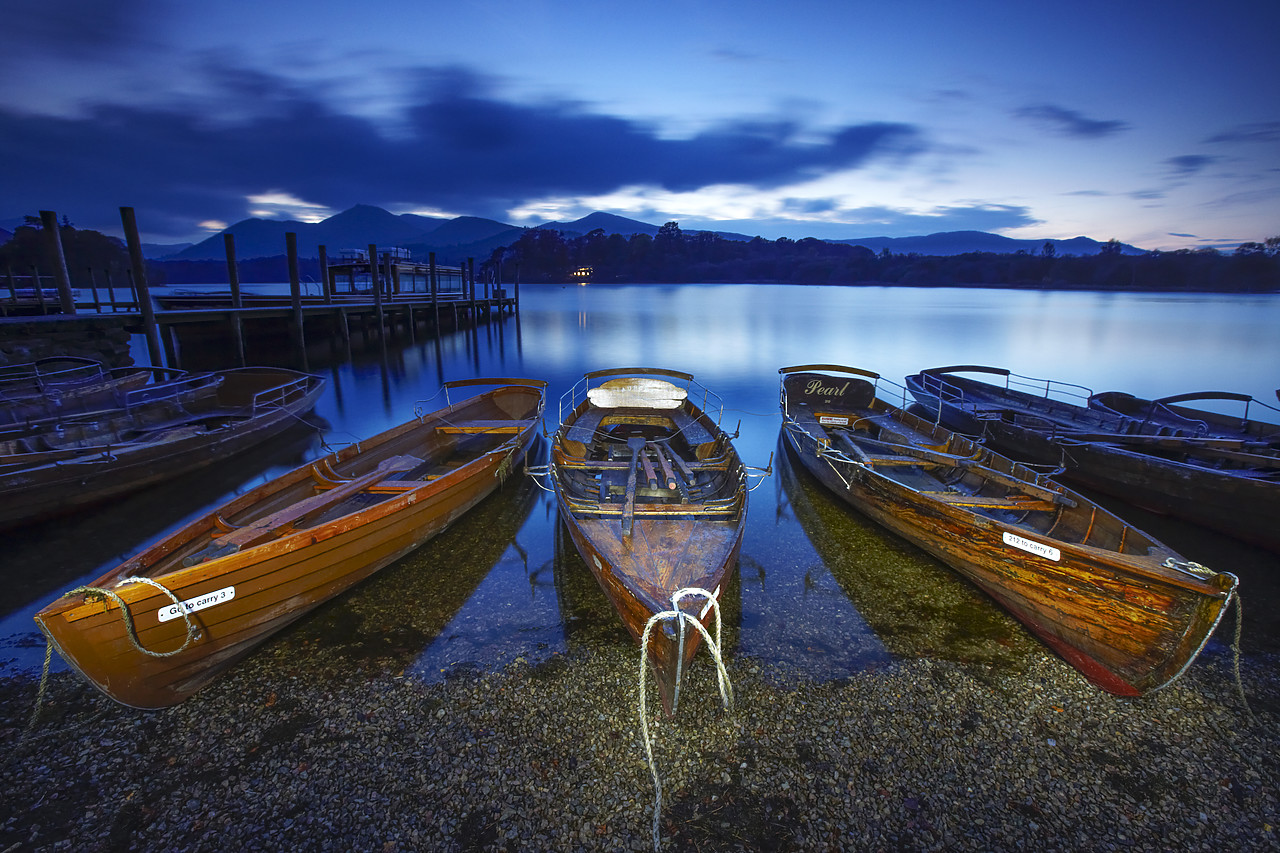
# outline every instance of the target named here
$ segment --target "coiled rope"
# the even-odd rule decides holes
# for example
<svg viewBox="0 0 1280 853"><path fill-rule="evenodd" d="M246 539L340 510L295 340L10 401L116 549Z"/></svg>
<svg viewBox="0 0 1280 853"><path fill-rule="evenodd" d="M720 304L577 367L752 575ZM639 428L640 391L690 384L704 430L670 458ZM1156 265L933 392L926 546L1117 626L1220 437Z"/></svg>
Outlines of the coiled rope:
<svg viewBox="0 0 1280 853"><path fill-rule="evenodd" d="M719 689L724 709L729 711L732 706L732 687L723 661L721 649L721 616L718 601L714 593L700 588L682 588L673 594L671 599L672 609L654 614L648 621L642 635L640 647L639 692L638 706L641 730L648 766L654 782L655 794L652 828L652 835L655 852L660 849L660 817L662 801L662 787L653 752L647 716L645 687L649 656L649 641L653 628L661 622L676 620L680 631L676 684L676 700L683 672L683 655L686 623L693 625L701 635L716 664ZM714 641L700 620L683 611L679 606L680 599L694 596L705 598L714 613L716 635Z"/></svg>
<svg viewBox="0 0 1280 853"><path fill-rule="evenodd" d="M186 626L186 637L181 647L165 652L150 651L143 646L138 637L134 620L127 604L120 595L111 589L89 586L81 586L67 591L59 598L83 593L87 602L105 598L114 601L120 609L125 625L126 635L136 650L148 656L163 658L174 656L185 650L200 637L200 631L181 601L172 591L151 578L131 576L116 582L115 589L130 583L143 583L159 589L177 606ZM37 722L47 688L52 655L52 639L46 636L46 649L40 683L32 715L24 731L24 735L30 732Z"/></svg>

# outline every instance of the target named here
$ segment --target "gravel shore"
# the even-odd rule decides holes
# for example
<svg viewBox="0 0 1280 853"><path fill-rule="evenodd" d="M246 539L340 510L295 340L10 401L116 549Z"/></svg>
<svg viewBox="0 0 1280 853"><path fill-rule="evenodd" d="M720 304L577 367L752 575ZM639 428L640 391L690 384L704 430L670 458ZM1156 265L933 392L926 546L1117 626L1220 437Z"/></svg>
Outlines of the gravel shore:
<svg viewBox="0 0 1280 853"><path fill-rule="evenodd" d="M375 657L351 658L337 649L315 648L303 673L289 644L271 644L192 700L162 712L138 712L115 705L69 672L53 676L36 729L24 736L37 685L19 677L0 682L0 726L7 746L0 769L0 850L341 850L345 851L650 850L654 792L636 719L637 652L621 641L593 649L575 648L533 665L520 658L495 672L460 670L441 683L423 684ZM747 659L727 661L737 700L731 713L721 710L709 657L695 662L677 718L652 727L664 796L661 825L664 850L1276 850L1280 845L1279 660L1269 650L1246 657L1241 674L1253 715L1240 703L1229 651L1219 647L1171 687L1141 700L1118 700L1099 691L1046 650L1015 671L930 659L899 661L828 683L780 683L771 669Z"/></svg>

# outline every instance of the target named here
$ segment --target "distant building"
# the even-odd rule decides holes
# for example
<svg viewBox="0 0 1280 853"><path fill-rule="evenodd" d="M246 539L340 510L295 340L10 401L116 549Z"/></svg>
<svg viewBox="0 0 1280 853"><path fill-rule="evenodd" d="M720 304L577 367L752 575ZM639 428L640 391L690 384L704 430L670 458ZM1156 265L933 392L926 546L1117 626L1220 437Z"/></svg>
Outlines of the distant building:
<svg viewBox="0 0 1280 853"><path fill-rule="evenodd" d="M590 280L594 270L591 266L576 268L571 274L571 280L576 283L581 284L587 284Z"/></svg>

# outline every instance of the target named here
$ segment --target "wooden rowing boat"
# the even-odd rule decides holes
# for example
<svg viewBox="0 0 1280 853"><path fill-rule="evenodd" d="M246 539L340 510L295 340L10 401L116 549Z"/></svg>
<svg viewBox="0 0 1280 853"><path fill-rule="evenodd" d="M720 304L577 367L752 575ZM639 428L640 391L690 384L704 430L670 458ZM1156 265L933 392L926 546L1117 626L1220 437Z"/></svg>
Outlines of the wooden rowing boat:
<svg viewBox="0 0 1280 853"><path fill-rule="evenodd" d="M188 698L278 630L424 543L493 491L510 474L536 436L543 408L545 383L533 380L483 379L445 383L445 394L458 387L489 383L499 387L427 414L298 468L221 505L85 586L64 594L34 617L54 648L93 684L120 703L144 709L167 707Z"/></svg>
<svg viewBox="0 0 1280 853"><path fill-rule="evenodd" d="M905 401L908 392L867 371L832 365L783 367L781 403L787 442L806 468L851 506L946 563L981 588L1099 687L1117 695L1138 696L1168 685L1192 663L1218 623L1239 582L1233 574L1214 572L1189 560L1080 495L975 442L881 400L876 392L889 389Z"/></svg>
<svg viewBox="0 0 1280 853"><path fill-rule="evenodd" d="M1058 467L1065 478L1157 513L1178 516L1277 552L1280 547L1280 453L1265 436L1266 426L1259 426L1258 441L1213 426L1202 432L1200 427L1126 414L1112 408L1086 405L1093 392L1079 386L1019 376L1001 368L960 366L929 369L908 377L906 383L915 399L934 418L954 429L982 438L1000 453L1034 464ZM1000 385L959 374L974 373L999 380ZM1118 407L1120 397L1109 395L1105 397Z"/></svg>
<svg viewBox="0 0 1280 853"><path fill-rule="evenodd" d="M98 361L76 357L53 357L26 364L0 366L0 425L24 424L57 418L68 414L122 406L124 395L151 382L182 375L183 371L139 366L108 368Z"/></svg>
<svg viewBox="0 0 1280 853"><path fill-rule="evenodd" d="M127 392L125 406L115 409L77 414L0 435L0 529L80 509L225 460L284 431L313 408L324 387L323 378L282 368L255 367L183 376Z"/></svg>
<svg viewBox="0 0 1280 853"><path fill-rule="evenodd" d="M1247 394L1224 391L1209 391L1185 393L1152 400L1140 398L1126 392L1109 391L1092 394L1087 401L1089 408L1118 415L1136 423L1135 434L1191 438L1215 446L1243 450L1280 451L1280 424L1251 419L1249 409L1254 406L1270 410L1272 417L1280 421L1280 410ZM1238 417L1186 406L1180 404L1197 401L1243 403L1243 413Z"/></svg>
<svg viewBox="0 0 1280 853"><path fill-rule="evenodd" d="M708 625L714 613L710 598L719 599L740 550L747 505L747 470L720 424L706 409L720 403L687 373L653 368L627 368L589 372L561 400L561 424L552 442L550 472L562 517L577 550L619 614L626 629L639 644L655 614L672 613L653 630L646 650L666 714L677 711L681 678L701 643L701 631L685 623L687 618ZM677 592L700 590L677 599Z"/></svg>

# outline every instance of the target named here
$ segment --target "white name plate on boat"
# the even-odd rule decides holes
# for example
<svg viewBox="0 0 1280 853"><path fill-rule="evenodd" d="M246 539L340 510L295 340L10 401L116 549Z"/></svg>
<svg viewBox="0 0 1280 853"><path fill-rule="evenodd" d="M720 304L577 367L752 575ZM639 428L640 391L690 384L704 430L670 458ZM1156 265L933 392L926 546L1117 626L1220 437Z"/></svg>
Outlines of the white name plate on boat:
<svg viewBox="0 0 1280 853"><path fill-rule="evenodd" d="M1060 550L1054 547L1027 539L1008 532L1003 532L1003 541L1008 545L1054 561L1060 561Z"/></svg>
<svg viewBox="0 0 1280 853"><path fill-rule="evenodd" d="M158 610L158 621L165 622L181 617L184 609L189 614L212 606L230 601L235 597L235 587L231 586L177 604L171 604Z"/></svg>
<svg viewBox="0 0 1280 853"><path fill-rule="evenodd" d="M845 416L827 415L818 415L818 422L823 425L830 425L849 426L849 417Z"/></svg>

